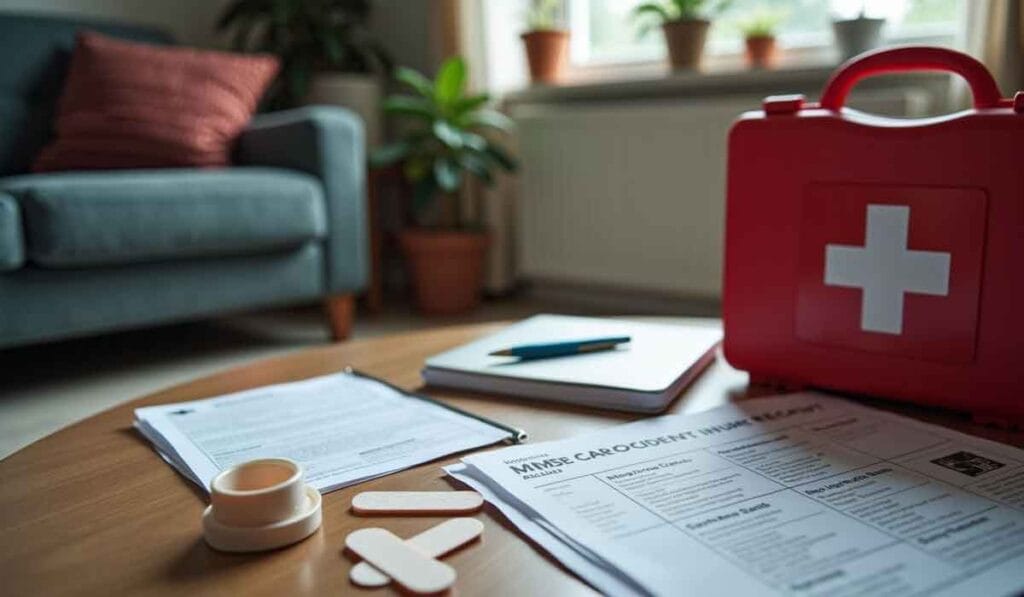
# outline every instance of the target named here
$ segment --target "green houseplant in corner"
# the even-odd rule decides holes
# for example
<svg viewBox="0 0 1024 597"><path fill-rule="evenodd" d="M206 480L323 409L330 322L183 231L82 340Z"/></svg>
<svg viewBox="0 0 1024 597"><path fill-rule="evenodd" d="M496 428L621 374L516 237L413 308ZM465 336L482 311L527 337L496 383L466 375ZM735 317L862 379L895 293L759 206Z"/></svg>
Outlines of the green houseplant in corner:
<svg viewBox="0 0 1024 597"><path fill-rule="evenodd" d="M371 34L368 28L371 0L232 0L226 6L217 24L218 31L231 33L231 46L238 51L268 52L279 57L282 67L278 78L268 93L268 106L276 109L296 106L305 103L324 103L344 106L357 112L366 123L366 138L370 147L376 146L381 136L380 91L380 76L390 74L392 63L388 52Z"/></svg>
<svg viewBox="0 0 1024 597"><path fill-rule="evenodd" d="M480 221L462 216L459 192L473 178L487 185L493 184L496 170L514 171L517 162L491 137L510 130L511 122L505 115L486 107L489 98L486 94L466 95L466 65L461 57L452 57L441 66L435 80L431 81L416 71L404 68L397 69L396 78L416 91L411 95L394 95L384 101L384 111L410 121L402 137L372 153L372 162L376 167L400 162L404 176L412 186L415 226L403 229L398 237L406 260L417 305L422 312L432 314L456 313L471 309L478 304L482 286L484 260L491 237Z"/></svg>
<svg viewBox="0 0 1024 597"><path fill-rule="evenodd" d="M728 7L730 0L657 0L640 4L634 10L633 16L641 22L641 34L646 34L655 25L661 25L668 48L670 63L673 70L695 70L699 68L710 23L708 18L717 15Z"/></svg>

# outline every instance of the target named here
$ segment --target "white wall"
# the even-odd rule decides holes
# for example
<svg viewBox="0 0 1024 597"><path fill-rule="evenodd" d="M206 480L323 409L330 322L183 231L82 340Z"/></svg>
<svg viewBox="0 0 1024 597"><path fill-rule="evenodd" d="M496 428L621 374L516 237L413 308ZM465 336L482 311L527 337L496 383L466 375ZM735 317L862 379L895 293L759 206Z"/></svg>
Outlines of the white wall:
<svg viewBox="0 0 1024 597"><path fill-rule="evenodd" d="M670 299L720 299L725 214L727 135L738 114L758 106L769 90L697 97L619 101L519 104L511 112L518 124L520 166L517 229L519 277L541 292L576 290L584 295L611 289ZM921 87L895 87L857 92L857 108L869 112L919 118L940 100Z"/></svg>

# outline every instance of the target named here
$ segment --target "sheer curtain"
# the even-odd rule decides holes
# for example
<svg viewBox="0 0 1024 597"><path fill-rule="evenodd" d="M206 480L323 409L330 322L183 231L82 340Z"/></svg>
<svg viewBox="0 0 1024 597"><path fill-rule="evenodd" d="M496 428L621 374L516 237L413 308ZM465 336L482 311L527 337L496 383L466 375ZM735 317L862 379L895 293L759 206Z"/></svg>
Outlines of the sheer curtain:
<svg viewBox="0 0 1024 597"><path fill-rule="evenodd" d="M525 60L519 36L525 29L525 18L529 5L529 0L458 0L460 8L460 41L464 54L469 62L474 84L496 96L500 96L510 91L523 88L528 82Z"/></svg>
<svg viewBox="0 0 1024 597"><path fill-rule="evenodd" d="M528 0L435 0L439 3L435 8L441 18L441 46L448 55L461 54L468 64L470 89L474 92L488 92L500 108L503 94L524 87L527 83L525 60L519 36L523 29ZM488 188L478 184L465 185L462 196L462 210L465 215L478 217L493 234L485 278L485 290L492 295L504 294L513 289L515 282L515 199L517 191L515 177L499 174L494 187ZM514 134L500 140L516 155L516 138Z"/></svg>
<svg viewBox="0 0 1024 597"><path fill-rule="evenodd" d="M1012 96L1017 90L1024 90L1024 0L969 0L967 4L964 45L967 51L982 61L989 69L995 78L1004 96ZM960 97L964 103L969 101L967 89L960 85Z"/></svg>

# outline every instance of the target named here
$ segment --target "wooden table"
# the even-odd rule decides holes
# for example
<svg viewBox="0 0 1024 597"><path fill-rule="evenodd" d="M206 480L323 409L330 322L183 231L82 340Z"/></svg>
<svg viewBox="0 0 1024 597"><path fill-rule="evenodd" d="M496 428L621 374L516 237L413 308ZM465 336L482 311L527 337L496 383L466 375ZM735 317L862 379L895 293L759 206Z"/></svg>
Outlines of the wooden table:
<svg viewBox="0 0 1024 597"><path fill-rule="evenodd" d="M348 510L352 494L366 490L426 490L451 488L439 466L458 460L453 457L325 495L323 503L324 527L309 539L290 548L257 555L222 554L209 549L200 537L200 515L206 504L203 494L167 466L131 427L134 407L195 399L334 372L349 364L409 389L420 386L419 370L425 357L494 330L495 324L434 330L332 345L252 364L181 385L93 416L31 445L0 462L0 594L9 595L98 594L338 595L359 592L346 578L352 563L342 551L344 537L355 528L383 525L406 538L439 522L437 518L354 518ZM447 558L460 574L456 591L464 595L580 595L594 592L519 534L490 506L476 516L486 524L483 541ZM428 393L469 410L527 429L533 441L543 441L596 430L636 418L629 415L432 390ZM719 361L670 409L674 412L694 412L769 390L748 387L746 376ZM1021 435L974 427L961 418L914 409L910 414L1018 445L1024 444Z"/></svg>

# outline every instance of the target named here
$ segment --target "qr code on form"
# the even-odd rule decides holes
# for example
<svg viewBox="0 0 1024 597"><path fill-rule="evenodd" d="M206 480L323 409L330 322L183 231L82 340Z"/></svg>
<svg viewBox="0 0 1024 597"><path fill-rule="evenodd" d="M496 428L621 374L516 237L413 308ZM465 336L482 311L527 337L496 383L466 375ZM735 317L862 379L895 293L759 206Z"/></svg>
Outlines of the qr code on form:
<svg viewBox="0 0 1024 597"><path fill-rule="evenodd" d="M975 477L987 472L1003 467L1004 464L979 455L964 451L960 451L931 461L933 463L969 476Z"/></svg>

